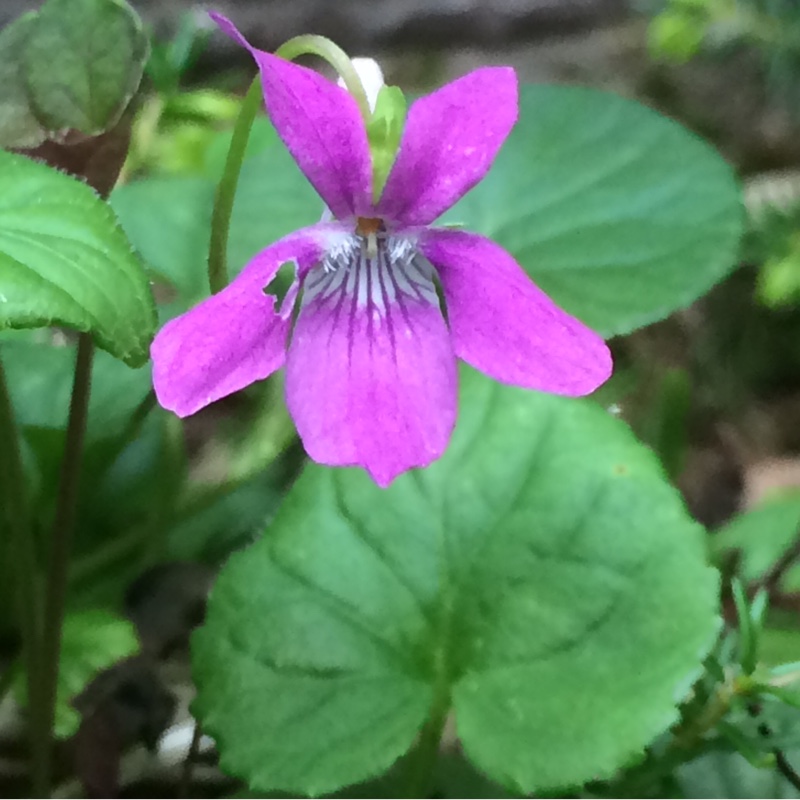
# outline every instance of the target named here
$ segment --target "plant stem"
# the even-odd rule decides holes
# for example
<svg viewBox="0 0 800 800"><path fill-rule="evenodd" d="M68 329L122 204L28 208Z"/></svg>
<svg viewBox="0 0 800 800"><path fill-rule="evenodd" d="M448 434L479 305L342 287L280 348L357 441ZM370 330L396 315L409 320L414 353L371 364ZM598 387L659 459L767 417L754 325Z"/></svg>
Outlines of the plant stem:
<svg viewBox="0 0 800 800"><path fill-rule="evenodd" d="M231 219L239 177L244 159L251 128L262 104L261 80L256 76L245 97L235 124L224 170L216 191L211 223L208 263L208 273L210 292L216 293L222 290L228 284L227 261L227 246Z"/></svg>
<svg viewBox="0 0 800 800"><path fill-rule="evenodd" d="M188 798L190 795L193 767L199 756L202 737L202 729L200 723L195 720L192 738L188 752L182 767L178 795L179 798Z"/></svg>
<svg viewBox="0 0 800 800"><path fill-rule="evenodd" d="M15 598L18 609L18 620L21 627L23 655L25 665L29 707L31 720L36 719L41 712L39 675L40 659L41 614L37 589L39 582L38 571L23 463L13 408L3 365L0 360L0 451L4 455L0 459L0 471L1 485L7 489L3 498L8 514L12 560L16 563ZM35 753L37 730L35 724L31 723L29 729L31 740L31 751Z"/></svg>
<svg viewBox="0 0 800 800"><path fill-rule="evenodd" d="M325 37L312 34L304 34L292 38L279 47L275 55L290 61L294 60L303 55L313 55L324 59L340 76L347 90L354 98L366 123L372 117L368 99L362 82L352 62L345 52L337 45Z"/></svg>
<svg viewBox="0 0 800 800"><path fill-rule="evenodd" d="M57 503L54 521L47 579L42 656L42 716L38 721L36 757L33 762L36 797L46 797L50 795L52 759L52 736L55 714L63 621L65 609L70 557L79 495L79 483L91 384L91 372L93 356L93 343L90 335L82 332L78 341L73 385L67 426L65 448L61 465Z"/></svg>
<svg viewBox="0 0 800 800"><path fill-rule="evenodd" d="M409 759L407 768L408 782L404 797L415 798L423 798L431 796L433 785L434 771L439 755L440 744L450 707L449 693L444 687L435 689L435 695L429 717L422 730L418 741Z"/></svg>
<svg viewBox="0 0 800 800"><path fill-rule="evenodd" d="M776 766L781 775L790 783L795 790L800 791L800 776L790 763L783 751L779 749L773 750L776 760Z"/></svg>
<svg viewBox="0 0 800 800"><path fill-rule="evenodd" d="M456 597L451 579L447 569L446 546L443 529L439 529L438 541L440 560L440 584L441 599L437 629L437 646L434 654L433 671L433 697L427 721L409 758L406 770L408 779L404 798L430 797L433 789L434 773L439 754L441 741L451 704L450 688L451 684L450 656L452 647L452 626Z"/></svg>
<svg viewBox="0 0 800 800"><path fill-rule="evenodd" d="M776 770L792 785L795 790L800 790L800 776L790 763L782 749L775 747L770 749L775 758ZM771 728L766 722L761 722L757 728L758 732L763 738L769 742L773 735ZM748 704L746 708L749 715L754 719L758 719L760 711L757 703L753 702Z"/></svg>

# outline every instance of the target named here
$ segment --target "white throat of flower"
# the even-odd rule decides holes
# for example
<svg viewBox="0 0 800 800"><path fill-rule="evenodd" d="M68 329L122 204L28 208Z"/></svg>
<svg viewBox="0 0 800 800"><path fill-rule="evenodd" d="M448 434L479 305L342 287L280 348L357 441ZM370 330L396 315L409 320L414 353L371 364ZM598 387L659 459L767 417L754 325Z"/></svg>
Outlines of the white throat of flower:
<svg viewBox="0 0 800 800"><path fill-rule="evenodd" d="M313 303L335 309L344 303L351 311L368 312L374 321L384 318L393 306L415 303L438 306L439 302L434 283L434 268L418 249L413 238L378 232L372 239L356 234L342 238L328 251L320 265L309 273L304 284L303 306Z"/></svg>
<svg viewBox="0 0 800 800"><path fill-rule="evenodd" d="M374 59L365 57L357 57L352 59L353 66L364 88L369 105L371 111L375 111L378 95L382 87L385 85L384 76L380 66ZM341 88L346 88L342 79L340 78L337 83Z"/></svg>

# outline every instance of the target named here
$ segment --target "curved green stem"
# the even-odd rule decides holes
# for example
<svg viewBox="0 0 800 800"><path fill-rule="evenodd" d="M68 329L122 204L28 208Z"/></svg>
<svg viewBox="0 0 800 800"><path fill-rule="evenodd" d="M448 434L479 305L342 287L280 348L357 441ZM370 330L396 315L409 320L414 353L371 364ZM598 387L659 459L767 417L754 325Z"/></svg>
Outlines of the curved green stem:
<svg viewBox="0 0 800 800"><path fill-rule="evenodd" d="M342 79L348 91L354 98L366 123L371 117L371 112L367 96L360 78L350 59L344 51L327 38L316 35L301 35L286 41L274 54L290 61L304 55L314 55L322 58L329 63Z"/></svg>
<svg viewBox="0 0 800 800"><path fill-rule="evenodd" d="M221 291L228 284L227 249L231 219L238 183L251 129L261 107L262 101L261 81L258 75L249 88L236 121L222 176L217 187L211 223L208 263L209 288L212 294ZM355 99L366 123L370 118L371 113L366 93L359 77L349 58L343 50L325 37L313 35L303 35L289 39L274 54L287 60L293 60L302 55L316 55L327 61L342 78L347 89Z"/></svg>
<svg viewBox="0 0 800 800"><path fill-rule="evenodd" d="M261 80L257 75L247 92L236 121L223 173L217 188L211 222L208 268L209 285L212 293L220 292L228 284L227 263L227 246L232 212L240 173L246 150L250 131L262 104Z"/></svg>
<svg viewBox="0 0 800 800"><path fill-rule="evenodd" d="M408 782L405 797L431 797L435 776L434 772L438 760L441 740L451 706L451 687L452 679L450 657L452 647L453 615L456 603L456 597L452 581L447 568L447 548L444 532L440 529L438 537L440 564L440 606L438 612L439 617L436 634L437 643L432 666L433 676L433 697L429 714L418 741L408 760L407 769Z"/></svg>
<svg viewBox="0 0 800 800"><path fill-rule="evenodd" d="M65 611L69 566L77 509L82 456L91 386L91 376L94 346L90 334L83 333L79 337L64 451L59 480L59 488L52 535L46 591L46 598L42 647L42 715L37 720L37 747L34 760L34 786L37 797L48 797L50 792L52 761L52 735L55 717L63 621Z"/></svg>
<svg viewBox="0 0 800 800"><path fill-rule="evenodd" d="M404 797L421 798L430 797L433 790L434 772L438 759L441 741L450 708L450 696L445 686L435 687L435 695L429 717L422 730L418 741L409 758L407 767L408 783Z"/></svg>

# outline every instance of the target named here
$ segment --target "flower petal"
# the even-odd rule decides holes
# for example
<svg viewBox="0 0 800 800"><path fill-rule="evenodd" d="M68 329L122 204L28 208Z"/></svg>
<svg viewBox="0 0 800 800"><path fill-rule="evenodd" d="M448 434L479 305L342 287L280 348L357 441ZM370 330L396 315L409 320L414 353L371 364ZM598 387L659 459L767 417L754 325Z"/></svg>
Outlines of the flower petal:
<svg viewBox="0 0 800 800"><path fill-rule="evenodd" d="M337 218L346 219L361 215L370 216L372 212L372 166L365 125L355 100L350 94L318 73L252 47L230 21L222 15L211 13L211 17L225 33L250 51L260 70L267 113L279 135L305 175Z"/></svg>
<svg viewBox="0 0 800 800"><path fill-rule="evenodd" d="M378 205L379 215L405 225L427 225L449 208L484 177L518 117L518 86L514 69L506 67L491 67L479 69L416 101L410 108L397 157Z"/></svg>
<svg viewBox="0 0 800 800"><path fill-rule="evenodd" d="M166 324L158 333L151 347L154 389L160 404L184 418L209 404L271 374L284 364L287 335L289 331L291 309L296 292L290 289L279 313L275 309L275 296L265 294L264 290L284 263L294 261L301 275L320 260L332 226L318 225L295 232L256 255L229 286Z"/></svg>
<svg viewBox="0 0 800 800"><path fill-rule="evenodd" d="M460 231L432 230L423 238L420 247L439 272L447 303L448 319L456 354L475 368L502 382L562 395L577 396L588 394L608 379L612 370L611 354L601 337L555 305L530 279L512 257L495 243L481 236Z"/></svg>
<svg viewBox="0 0 800 800"><path fill-rule="evenodd" d="M286 385L288 406L309 456L322 464L363 466L380 486L386 486L399 474L411 468L425 466L443 454L456 419L457 383L455 358L427 264L419 265L411 258L394 259L379 251L377 258L355 253L353 263L330 272L314 271L306 279L302 309L295 326L287 360Z"/></svg>

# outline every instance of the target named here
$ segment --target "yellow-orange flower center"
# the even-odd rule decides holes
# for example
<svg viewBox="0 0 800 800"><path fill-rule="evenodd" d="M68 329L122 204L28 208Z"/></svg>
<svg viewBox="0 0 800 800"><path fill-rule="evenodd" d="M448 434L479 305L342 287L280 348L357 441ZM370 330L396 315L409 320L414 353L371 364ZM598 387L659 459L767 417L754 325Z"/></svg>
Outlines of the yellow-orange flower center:
<svg viewBox="0 0 800 800"><path fill-rule="evenodd" d="M383 223L380 218L368 218L358 217L356 225L356 233L361 236L367 238L371 235L377 234L381 230Z"/></svg>

